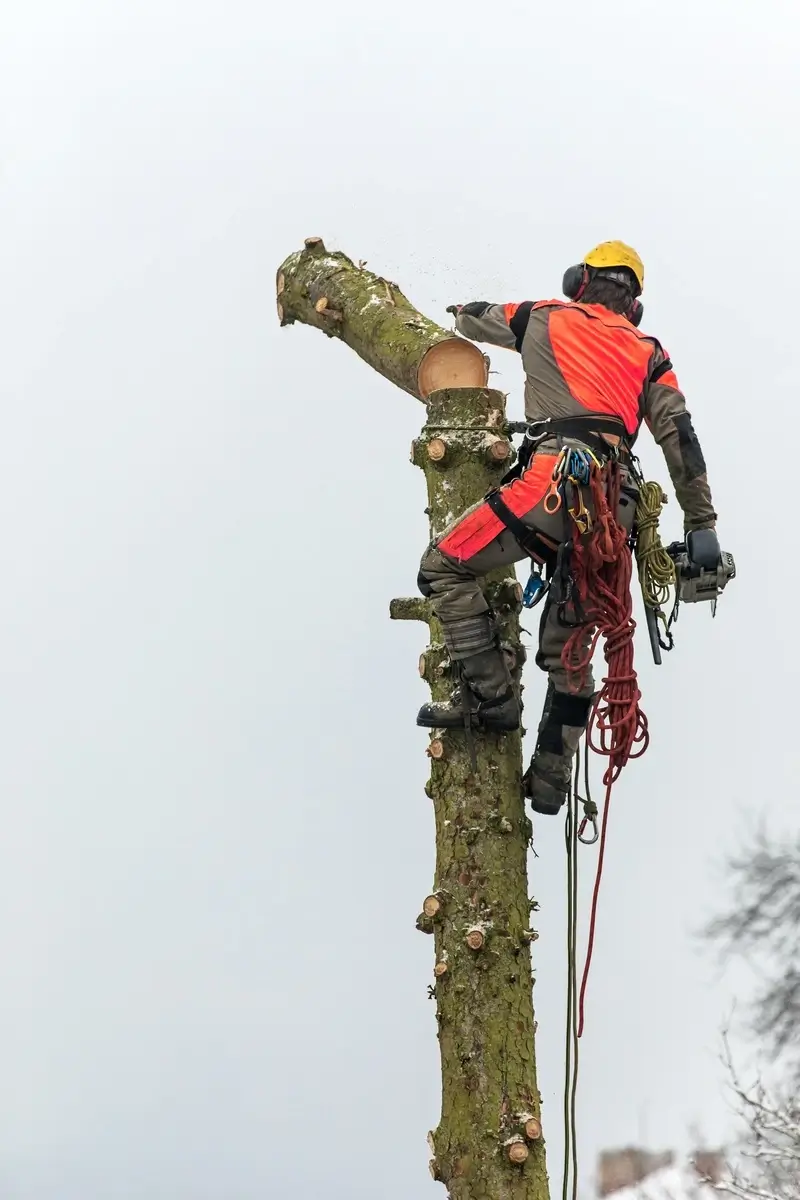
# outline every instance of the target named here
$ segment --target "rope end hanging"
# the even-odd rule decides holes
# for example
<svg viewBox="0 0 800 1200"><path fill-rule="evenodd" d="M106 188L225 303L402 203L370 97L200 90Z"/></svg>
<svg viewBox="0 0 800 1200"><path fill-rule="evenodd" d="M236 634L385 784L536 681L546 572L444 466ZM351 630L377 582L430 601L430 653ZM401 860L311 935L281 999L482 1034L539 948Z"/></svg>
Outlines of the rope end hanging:
<svg viewBox="0 0 800 1200"><path fill-rule="evenodd" d="M585 1001L596 936L598 902L604 864L611 789L627 762L644 754L649 742L647 719L640 707L641 696L634 664L634 631L631 589L633 562L627 532L617 519L621 490L621 473L619 463L611 460L601 468L592 466L589 484L595 514L590 532L583 534L574 520L570 571L585 620L568 638L562 653L562 663L574 690L586 679L596 645L602 637L607 671L590 716L586 738L588 747L609 760L604 774L605 800L598 838L598 812L587 789L584 816L576 836L584 842L587 828L593 826L591 844L599 840L598 863L592 898L587 950L577 1007L577 1038L581 1038L585 1025Z"/></svg>

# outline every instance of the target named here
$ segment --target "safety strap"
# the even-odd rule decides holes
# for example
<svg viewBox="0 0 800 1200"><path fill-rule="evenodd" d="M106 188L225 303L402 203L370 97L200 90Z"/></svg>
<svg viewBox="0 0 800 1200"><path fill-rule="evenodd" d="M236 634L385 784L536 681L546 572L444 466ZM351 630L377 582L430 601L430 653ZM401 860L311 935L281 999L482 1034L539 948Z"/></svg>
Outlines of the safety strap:
<svg viewBox="0 0 800 1200"><path fill-rule="evenodd" d="M485 500L494 513L512 534L526 553L538 563L552 563L558 545L524 523L508 506L502 498L501 489L521 476L527 468L539 445L550 436L573 436L607 459L613 454L614 448L594 434L607 432L624 439L628 435L623 423L618 418L586 413L588 414L544 419L530 424L516 464L502 479L499 486L486 495Z"/></svg>
<svg viewBox="0 0 800 1200"><path fill-rule="evenodd" d="M537 447L537 442L530 439L526 436L520 446L515 464L504 474L499 483L498 487L503 487L512 482L520 478L529 465Z"/></svg>
<svg viewBox="0 0 800 1200"><path fill-rule="evenodd" d="M586 624L586 614L574 584L571 566L571 559L573 542L571 536L567 534L559 547L553 574L551 588L547 598L548 605L556 604L556 619L559 625L565 628L573 629ZM572 616L568 615L567 608L571 608Z"/></svg>
<svg viewBox="0 0 800 1200"><path fill-rule="evenodd" d="M541 441L551 435L572 436L583 441L593 449L598 449L601 454L609 455L614 448L600 438L592 438L593 434L610 433L625 442L630 436L623 422L618 418L602 414L588 413L545 419L532 422L528 427L526 437L532 440Z"/></svg>
<svg viewBox="0 0 800 1200"><path fill-rule="evenodd" d="M528 425L514 465L501 479L498 486L502 487L520 478L528 466L539 445L549 437L572 436L582 441L600 457L607 458L615 449L605 441L593 434L607 432L622 439L626 450L628 435L623 423L616 418L586 413L588 414L538 420Z"/></svg>
<svg viewBox="0 0 800 1200"><path fill-rule="evenodd" d="M497 486L502 488L521 478L527 469L535 453L539 443L525 437L519 449L516 462L502 477Z"/></svg>
<svg viewBox="0 0 800 1200"><path fill-rule="evenodd" d="M527 525L505 504L499 490L495 490L486 495L486 502L495 514L510 531L525 552L539 563L545 563L551 560L557 548L557 544Z"/></svg>

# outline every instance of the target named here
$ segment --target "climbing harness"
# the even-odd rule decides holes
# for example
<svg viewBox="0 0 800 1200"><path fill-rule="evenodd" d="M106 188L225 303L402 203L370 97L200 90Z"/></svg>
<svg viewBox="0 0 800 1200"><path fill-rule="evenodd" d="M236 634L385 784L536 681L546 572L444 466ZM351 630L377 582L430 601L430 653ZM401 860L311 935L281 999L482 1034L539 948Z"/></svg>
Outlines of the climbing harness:
<svg viewBox="0 0 800 1200"><path fill-rule="evenodd" d="M554 515L563 507L566 488L570 485L575 497L574 504L568 507L568 513L581 533L589 532L591 525L591 516L583 501L582 487L589 483L593 467L600 469L603 463L589 448L567 447L563 448L555 464L548 489L543 501L543 506L548 515ZM542 600L548 585L541 575L541 563L532 555L531 573L523 594L523 607L532 608Z"/></svg>
<svg viewBox="0 0 800 1200"><path fill-rule="evenodd" d="M626 443L628 436L624 422L618 417L596 413L539 419L532 422L509 422L507 427L510 434L520 433L524 435L516 463L501 481L501 485L518 478L527 467L534 453L548 439L570 437L580 441L584 450L588 448L602 459L613 447L602 435L609 435L622 443Z"/></svg>

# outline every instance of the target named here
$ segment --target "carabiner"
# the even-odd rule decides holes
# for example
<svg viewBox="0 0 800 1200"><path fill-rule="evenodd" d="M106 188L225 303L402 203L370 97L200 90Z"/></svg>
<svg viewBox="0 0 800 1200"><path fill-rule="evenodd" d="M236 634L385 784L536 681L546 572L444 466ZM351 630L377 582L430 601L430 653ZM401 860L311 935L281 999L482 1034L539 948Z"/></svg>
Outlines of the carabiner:
<svg viewBox="0 0 800 1200"><path fill-rule="evenodd" d="M552 472L549 488L544 498L543 505L545 512L549 515L554 515L562 508L562 490L564 482L567 478L569 458L567 448L563 448L560 453Z"/></svg>
<svg viewBox="0 0 800 1200"><path fill-rule="evenodd" d="M569 460L568 474L574 484L579 485L581 484L588 485L590 478L590 464L586 453L581 450L573 448L570 453Z"/></svg>
<svg viewBox="0 0 800 1200"><path fill-rule="evenodd" d="M569 514L581 535L585 534L591 531L592 523L591 515L584 502L582 492L580 487L576 486L576 493L577 499L575 507L569 507Z"/></svg>
<svg viewBox="0 0 800 1200"><path fill-rule="evenodd" d="M562 505L562 497L560 489L560 481L551 480L550 488L544 499L543 505L545 512L549 515L553 515L559 511Z"/></svg>
<svg viewBox="0 0 800 1200"><path fill-rule="evenodd" d="M589 846L595 844L599 838L599 833L597 820L596 816L584 816L578 830L578 840L583 844ZM592 827L592 835L589 839L583 836L585 829L589 823Z"/></svg>

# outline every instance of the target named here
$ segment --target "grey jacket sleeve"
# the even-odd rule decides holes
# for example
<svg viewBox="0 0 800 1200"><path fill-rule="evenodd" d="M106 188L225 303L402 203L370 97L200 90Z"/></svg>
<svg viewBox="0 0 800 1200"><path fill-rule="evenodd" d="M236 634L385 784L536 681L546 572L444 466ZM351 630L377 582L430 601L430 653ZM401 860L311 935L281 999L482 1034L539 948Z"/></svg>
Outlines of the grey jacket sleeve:
<svg viewBox="0 0 800 1200"><path fill-rule="evenodd" d="M516 349L516 338L508 324L507 314L508 306L483 302L473 302L462 306L456 317L456 330L470 340L496 345L512 350Z"/></svg>
<svg viewBox="0 0 800 1200"><path fill-rule="evenodd" d="M679 504L683 512L685 530L713 528L717 518L713 505L704 456L670 360L661 347L657 346L651 365L644 397L644 418L665 458Z"/></svg>

